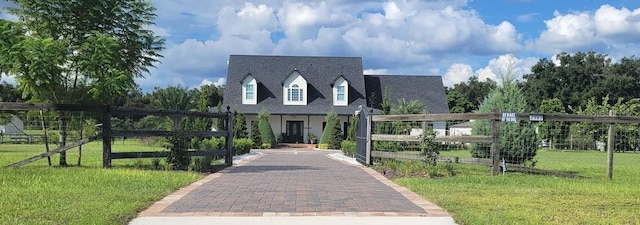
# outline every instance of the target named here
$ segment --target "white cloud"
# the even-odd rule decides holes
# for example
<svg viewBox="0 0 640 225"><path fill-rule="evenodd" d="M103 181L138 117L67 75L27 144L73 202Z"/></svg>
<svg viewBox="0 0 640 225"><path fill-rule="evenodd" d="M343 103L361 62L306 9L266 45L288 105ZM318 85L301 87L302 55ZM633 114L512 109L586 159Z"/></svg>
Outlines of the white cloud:
<svg viewBox="0 0 640 225"><path fill-rule="evenodd" d="M157 25L150 25L152 26L148 26L147 29L151 30L155 35L163 37L167 37L171 36L171 35L168 29L156 26Z"/></svg>
<svg viewBox="0 0 640 225"><path fill-rule="evenodd" d="M226 84L226 79L224 78L219 78L215 81L210 81L209 79L205 79L201 81L200 85L198 87L204 86L207 85L212 85L212 84L218 87L222 86Z"/></svg>
<svg viewBox="0 0 640 225"><path fill-rule="evenodd" d="M476 75L478 76L479 80L484 80L488 78L496 81L500 79L502 75L506 75L510 71L519 80L523 80L523 75L531 73L531 67L537 63L539 59L532 57L522 59L518 58L511 54L505 54L492 59L489 61L487 66L476 71Z"/></svg>
<svg viewBox="0 0 640 225"><path fill-rule="evenodd" d="M243 7L239 10L229 6L223 8L218 12L217 27L223 35L243 35L247 37L257 32L264 31L273 31L277 26L277 22L274 14L274 10L266 5L262 4L256 5L252 3L245 3Z"/></svg>
<svg viewBox="0 0 640 225"><path fill-rule="evenodd" d="M454 85L455 84L466 81L470 77L473 75L473 71L471 66L466 64L458 63L456 63L451 65L443 77L443 81L445 86L449 86L450 87Z"/></svg>
<svg viewBox="0 0 640 225"><path fill-rule="evenodd" d="M15 85L17 84L14 76L10 76L4 73L0 73L0 82L6 82L10 84Z"/></svg>
<svg viewBox="0 0 640 225"><path fill-rule="evenodd" d="M546 29L541 33L539 38L535 42L535 48L548 52L555 53L563 51L573 51L587 49L591 48L592 50L602 44L597 38L596 35L595 26L591 15L586 12L581 12L563 15L556 11L554 14L554 18L544 21L546 25Z"/></svg>
<svg viewBox="0 0 640 225"><path fill-rule="evenodd" d="M385 75L389 74L389 71L386 69L365 69L363 72L363 74L368 75Z"/></svg>
<svg viewBox="0 0 640 225"><path fill-rule="evenodd" d="M619 9L605 4L600 7L595 13L594 18L595 27L599 35L603 38L623 43L630 42L640 42L640 7L632 11L623 7Z"/></svg>

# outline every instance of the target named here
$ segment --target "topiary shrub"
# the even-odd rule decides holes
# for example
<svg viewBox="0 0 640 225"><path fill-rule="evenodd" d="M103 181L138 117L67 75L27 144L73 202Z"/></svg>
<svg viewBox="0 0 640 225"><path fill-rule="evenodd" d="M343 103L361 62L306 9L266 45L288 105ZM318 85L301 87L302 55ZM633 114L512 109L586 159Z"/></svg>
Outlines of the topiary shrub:
<svg viewBox="0 0 640 225"><path fill-rule="evenodd" d="M261 110L258 115L259 120L258 124L260 136L262 143L263 144L267 144L271 147L276 145L276 139L274 133L270 124L268 120L269 116L269 112L265 109Z"/></svg>
<svg viewBox="0 0 640 225"><path fill-rule="evenodd" d="M233 135L234 139L248 138L246 123L246 119L244 115L240 113L236 110L234 110L233 113Z"/></svg>
<svg viewBox="0 0 640 225"><path fill-rule="evenodd" d="M356 149L356 145L355 141L345 140L341 142L341 149L343 154L350 157L355 157Z"/></svg>
<svg viewBox="0 0 640 225"><path fill-rule="evenodd" d="M253 146L253 141L250 139L246 138L243 138L239 139L233 139L233 145L234 151L236 155L248 154Z"/></svg>
<svg viewBox="0 0 640 225"><path fill-rule="evenodd" d="M321 149L328 149L328 147L329 149L328 144L318 144L318 148Z"/></svg>
<svg viewBox="0 0 640 225"><path fill-rule="evenodd" d="M327 144L329 149L340 149L340 145L343 139L342 136L342 131L340 125L340 121L335 111L331 110L325 118L326 124L325 128L323 132L320 140L320 144Z"/></svg>
<svg viewBox="0 0 640 225"><path fill-rule="evenodd" d="M255 121L251 123L251 138L253 142L253 147L256 148L260 148L260 147L262 143L259 130L259 122L257 121Z"/></svg>
<svg viewBox="0 0 640 225"><path fill-rule="evenodd" d="M201 141L199 148L201 150L218 150L225 149L226 147L226 142L224 137L215 137L213 138L205 139Z"/></svg>

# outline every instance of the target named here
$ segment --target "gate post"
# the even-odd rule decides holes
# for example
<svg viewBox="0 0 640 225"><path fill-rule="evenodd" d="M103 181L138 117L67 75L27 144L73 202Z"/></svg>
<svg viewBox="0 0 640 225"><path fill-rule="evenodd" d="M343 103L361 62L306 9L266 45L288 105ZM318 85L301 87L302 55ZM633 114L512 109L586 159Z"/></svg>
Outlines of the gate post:
<svg viewBox="0 0 640 225"><path fill-rule="evenodd" d="M227 135L226 139L227 155L225 159L225 163L228 167L233 165L233 157L234 153L233 148L233 124L234 126L233 119L233 115L231 111L230 110L230 106L227 106L227 121L226 125Z"/></svg>
<svg viewBox="0 0 640 225"><path fill-rule="evenodd" d="M494 108L493 113L494 111L494 116L491 121L492 133L491 157L492 161L492 175L498 175L500 172L500 151L499 146L500 134L499 130L500 118L500 113L497 108Z"/></svg>
<svg viewBox="0 0 640 225"><path fill-rule="evenodd" d="M607 147L607 178L612 181L613 171L613 164L615 147L615 125L614 123L610 123L608 128ZM613 116L616 114L615 113L612 109L609 113L609 116Z"/></svg>
<svg viewBox="0 0 640 225"><path fill-rule="evenodd" d="M366 155L366 161L365 161L367 165L371 165L371 158L372 138L372 115L370 114L365 114L367 119L366 132L366 148L365 153L366 151L365 157Z"/></svg>

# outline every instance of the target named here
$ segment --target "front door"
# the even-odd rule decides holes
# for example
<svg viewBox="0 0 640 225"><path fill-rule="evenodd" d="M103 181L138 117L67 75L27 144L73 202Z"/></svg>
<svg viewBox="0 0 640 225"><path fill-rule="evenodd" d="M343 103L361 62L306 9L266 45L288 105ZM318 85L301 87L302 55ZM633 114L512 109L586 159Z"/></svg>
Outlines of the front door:
<svg viewBox="0 0 640 225"><path fill-rule="evenodd" d="M287 131L286 136L287 134L287 138L286 142L293 143L303 143L303 121L287 121L286 123Z"/></svg>

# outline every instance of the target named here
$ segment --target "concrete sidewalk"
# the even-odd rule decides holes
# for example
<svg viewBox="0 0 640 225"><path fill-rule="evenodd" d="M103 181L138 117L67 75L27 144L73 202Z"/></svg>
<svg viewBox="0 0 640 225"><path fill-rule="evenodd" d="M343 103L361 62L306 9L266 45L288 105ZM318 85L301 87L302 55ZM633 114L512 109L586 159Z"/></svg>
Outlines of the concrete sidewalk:
<svg viewBox="0 0 640 225"><path fill-rule="evenodd" d="M235 224L351 224L359 223L378 224L456 224L450 215L439 207L423 199L418 195L405 188L395 184L373 170L363 166L355 166L329 157L326 151L320 151L297 149L264 151L265 154L241 165L230 167L183 188L151 206L129 224L133 225L154 224L212 224L216 223Z"/></svg>

